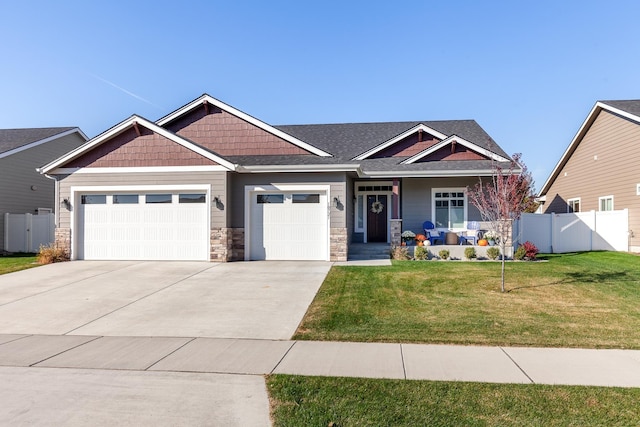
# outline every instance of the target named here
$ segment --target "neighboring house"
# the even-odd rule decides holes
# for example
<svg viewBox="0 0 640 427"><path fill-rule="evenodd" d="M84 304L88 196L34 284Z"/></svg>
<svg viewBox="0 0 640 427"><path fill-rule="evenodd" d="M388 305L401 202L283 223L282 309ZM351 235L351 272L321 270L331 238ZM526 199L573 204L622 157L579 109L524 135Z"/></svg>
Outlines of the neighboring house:
<svg viewBox="0 0 640 427"><path fill-rule="evenodd" d="M467 203L465 188L478 182L478 176L490 176L494 162L508 162L509 157L474 120L272 126L205 94L155 122L134 115L41 169L41 173L56 177L62 208L57 219L57 241L71 250L73 259L147 259L232 261L268 259L347 260L349 245L356 242L400 242L400 233L407 229L422 232L423 221L430 220L440 229L465 230L468 221L481 220L478 211Z"/></svg>
<svg viewBox="0 0 640 427"><path fill-rule="evenodd" d="M36 169L69 151L85 143L88 139L81 130L75 127L48 128L0 129L0 251L4 250L5 232L4 213L29 213L33 214L57 211L54 192L54 181L38 173Z"/></svg>
<svg viewBox="0 0 640 427"><path fill-rule="evenodd" d="M640 100L620 100L618 101L600 101L596 103L542 188L540 196L544 197L545 203L543 209L545 213L560 213L590 211L604 211L628 209L629 221L629 250L640 252Z"/></svg>

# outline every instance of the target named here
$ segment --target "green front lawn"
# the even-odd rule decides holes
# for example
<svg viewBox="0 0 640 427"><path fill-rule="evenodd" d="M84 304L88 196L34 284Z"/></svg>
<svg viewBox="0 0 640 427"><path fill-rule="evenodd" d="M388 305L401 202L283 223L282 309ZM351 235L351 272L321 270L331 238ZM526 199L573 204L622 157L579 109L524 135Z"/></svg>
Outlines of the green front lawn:
<svg viewBox="0 0 640 427"><path fill-rule="evenodd" d="M400 261L389 267L333 267L293 339L302 340L372 341L524 346L603 348L640 348L640 257L632 254L609 252L545 255L546 262L519 262L507 264L507 293L500 293L500 264L491 262Z"/></svg>
<svg viewBox="0 0 640 427"><path fill-rule="evenodd" d="M0 256L0 275L30 268L38 266L37 261L37 256L34 254L15 254L8 256Z"/></svg>
<svg viewBox="0 0 640 427"><path fill-rule="evenodd" d="M592 387L473 383L314 377L274 375L267 378L267 386L271 397L274 426L486 426L625 426L638 425L638 403L640 399L640 389Z"/></svg>

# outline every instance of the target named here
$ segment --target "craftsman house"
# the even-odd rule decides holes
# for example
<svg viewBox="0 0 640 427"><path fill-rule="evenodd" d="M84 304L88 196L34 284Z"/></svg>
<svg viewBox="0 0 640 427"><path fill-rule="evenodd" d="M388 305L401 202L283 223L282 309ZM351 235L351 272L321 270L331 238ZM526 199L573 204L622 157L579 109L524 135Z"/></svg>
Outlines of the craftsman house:
<svg viewBox="0 0 640 427"><path fill-rule="evenodd" d="M273 126L205 94L155 122L133 115L79 147L41 168L39 172L55 177L61 209L57 218L57 242L70 250L73 259L232 260L347 260L350 243L399 242L402 230L422 231L423 221L432 221L439 230L466 230L467 222L481 220L477 211L467 203L465 188L490 175L495 162L509 162L509 157L474 120L296 125Z"/></svg>

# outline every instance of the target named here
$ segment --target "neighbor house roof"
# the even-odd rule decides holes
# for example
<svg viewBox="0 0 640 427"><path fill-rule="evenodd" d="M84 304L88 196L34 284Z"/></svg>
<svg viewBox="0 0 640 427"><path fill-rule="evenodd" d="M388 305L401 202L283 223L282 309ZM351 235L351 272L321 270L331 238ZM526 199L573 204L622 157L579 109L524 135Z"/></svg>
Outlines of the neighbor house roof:
<svg viewBox="0 0 640 427"><path fill-rule="evenodd" d="M600 113L604 110L633 121L640 124L640 100L611 100L607 101L598 101L594 106L565 151L542 187L539 195L544 197L562 169L586 134L589 129Z"/></svg>
<svg viewBox="0 0 640 427"><path fill-rule="evenodd" d="M8 129L0 129L0 155L28 148L39 143L43 143L70 133L78 132L83 136L85 140L88 139L80 129L76 127L50 127L48 128L30 128Z"/></svg>

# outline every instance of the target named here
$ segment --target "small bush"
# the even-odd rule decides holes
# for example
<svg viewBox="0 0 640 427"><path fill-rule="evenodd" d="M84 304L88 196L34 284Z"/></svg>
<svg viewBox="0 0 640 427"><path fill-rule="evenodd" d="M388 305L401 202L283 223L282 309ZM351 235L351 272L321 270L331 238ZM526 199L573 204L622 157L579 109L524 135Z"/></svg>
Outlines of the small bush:
<svg viewBox="0 0 640 427"><path fill-rule="evenodd" d="M393 246L391 250L391 258L395 260L406 260L410 259L407 248L402 246Z"/></svg>
<svg viewBox="0 0 640 427"><path fill-rule="evenodd" d="M538 248L530 241L526 241L526 242L520 245L516 250L514 256L515 260L535 260L538 252Z"/></svg>
<svg viewBox="0 0 640 427"><path fill-rule="evenodd" d="M527 241L522 245L525 249L525 259L531 260L535 260L537 255L539 251L537 247L532 242L528 241Z"/></svg>
<svg viewBox="0 0 640 427"><path fill-rule="evenodd" d="M63 249L56 246L53 244L46 246L40 246L39 252L37 256L37 260L39 264L50 264L52 263L68 261L70 257L68 253Z"/></svg>
<svg viewBox="0 0 640 427"><path fill-rule="evenodd" d="M428 250L423 246L417 246L414 251L414 258L417 260L426 260L428 256Z"/></svg>
<svg viewBox="0 0 640 427"><path fill-rule="evenodd" d="M443 249L444 250L440 250L438 254L440 258L445 260L449 258L450 254L449 250Z"/></svg>
<svg viewBox="0 0 640 427"><path fill-rule="evenodd" d="M488 258L492 260L493 260L497 259L500 255L500 250L498 247L494 246L489 248L488 248L486 252Z"/></svg>
<svg viewBox="0 0 640 427"><path fill-rule="evenodd" d="M465 257L470 260L474 259L477 257L476 250L474 247L467 247L466 249L465 247L464 253Z"/></svg>

